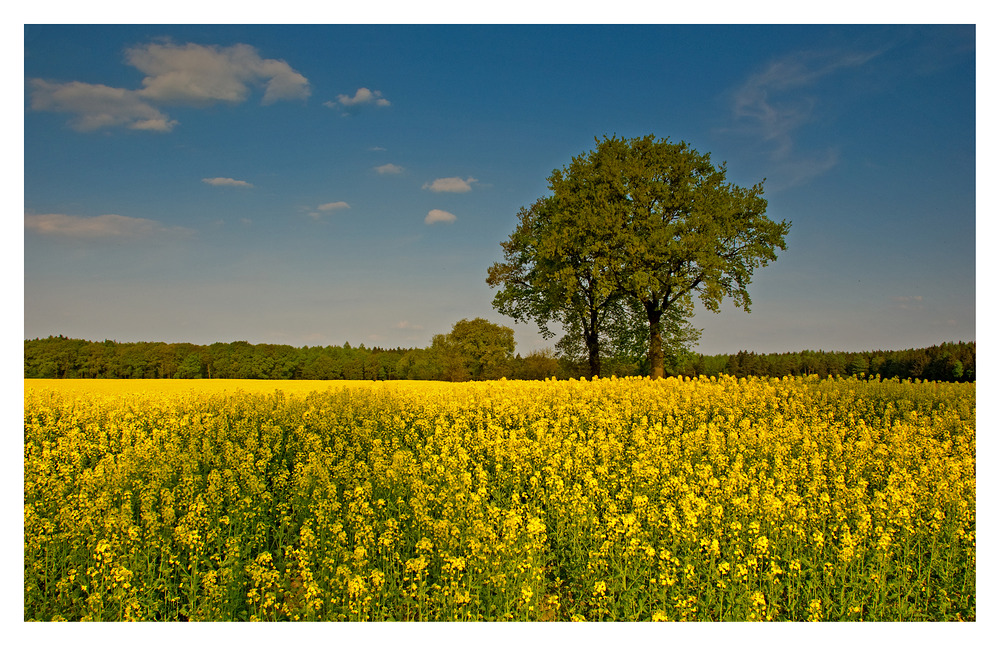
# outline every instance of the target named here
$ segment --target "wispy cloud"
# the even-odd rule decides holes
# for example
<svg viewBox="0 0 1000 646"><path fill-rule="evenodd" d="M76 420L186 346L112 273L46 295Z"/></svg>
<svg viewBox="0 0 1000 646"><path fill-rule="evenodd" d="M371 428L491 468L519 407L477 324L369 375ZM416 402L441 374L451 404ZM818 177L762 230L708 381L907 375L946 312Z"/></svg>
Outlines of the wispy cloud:
<svg viewBox="0 0 1000 646"><path fill-rule="evenodd" d="M206 178L202 179L202 182L213 186L224 186L249 188L253 187L253 184L242 180L224 177L216 177L214 178Z"/></svg>
<svg viewBox="0 0 1000 646"><path fill-rule="evenodd" d="M470 177L464 180L458 177L451 177L447 178L439 178L430 183L424 184L423 188L436 192L464 193L472 190L472 184L477 182L477 179Z"/></svg>
<svg viewBox="0 0 1000 646"><path fill-rule="evenodd" d="M915 296L897 296L892 298L896 305L896 309L907 310L919 310L923 309L923 295L917 295Z"/></svg>
<svg viewBox="0 0 1000 646"><path fill-rule="evenodd" d="M252 86L264 86L263 105L281 100L304 99L311 95L308 80L282 60L261 58L254 47L243 44L223 47L190 43L183 45L162 42L146 44L126 50L126 62L145 74L141 89L118 88L75 81L57 83L39 79L30 79L31 107L36 110L73 113L69 125L82 132L117 126L140 130L168 132L178 123L160 111L158 105L182 105L205 107L219 102L237 104L247 100Z"/></svg>
<svg viewBox="0 0 1000 646"><path fill-rule="evenodd" d="M389 163L375 167L375 171L379 174L399 174L403 172L403 167L390 163Z"/></svg>
<svg viewBox="0 0 1000 646"><path fill-rule="evenodd" d="M402 320L397 323L394 327L397 329L406 330L410 330L419 331L424 329L424 327L420 325L414 324L406 320Z"/></svg>
<svg viewBox="0 0 1000 646"><path fill-rule="evenodd" d="M438 209L431 209L425 218L425 224L430 225L437 223L452 223L457 219L455 215L446 211Z"/></svg>
<svg viewBox="0 0 1000 646"><path fill-rule="evenodd" d="M791 134L812 118L816 102L813 97L795 94L797 90L813 85L822 78L842 69L860 66L877 56L879 52L863 53L835 53L799 52L771 62L764 70L753 75L732 95L732 112L735 120L767 141L773 142L776 146L774 154L778 156L789 153L792 146Z"/></svg>
<svg viewBox="0 0 1000 646"><path fill-rule="evenodd" d="M731 125L722 131L747 137L757 146L766 146L768 156L779 176L778 181L785 187L804 182L833 168L838 160L837 147L829 147L823 150L801 151L796 144L796 134L807 124L817 120L819 100L808 91L824 79L838 72L861 67L881 54L883 50L869 51L801 51L772 61L762 70L753 74L731 94Z"/></svg>
<svg viewBox="0 0 1000 646"><path fill-rule="evenodd" d="M113 238L135 238L170 231L181 233L190 233L190 230L179 228L168 229L156 221L111 214L89 217L60 214L24 214L25 229L43 235L47 235L88 239Z"/></svg>
<svg viewBox="0 0 1000 646"><path fill-rule="evenodd" d="M779 190L803 184L814 178L822 175L836 166L840 158L839 147L833 146L817 151L791 151L786 155L778 159L773 160L772 169L774 174L769 181L769 188Z"/></svg>

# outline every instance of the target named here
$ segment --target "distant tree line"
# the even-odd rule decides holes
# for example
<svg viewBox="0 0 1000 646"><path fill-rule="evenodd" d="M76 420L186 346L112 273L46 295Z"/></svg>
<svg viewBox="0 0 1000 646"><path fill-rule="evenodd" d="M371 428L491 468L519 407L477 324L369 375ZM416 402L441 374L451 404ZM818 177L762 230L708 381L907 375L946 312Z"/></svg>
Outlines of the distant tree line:
<svg viewBox="0 0 1000 646"><path fill-rule="evenodd" d="M245 341L199 345L189 343L89 341L56 336L24 341L24 378L116 378L261 379L442 380L579 378L589 375L588 358L547 349L515 356L512 330L481 319L459 321L450 334L436 335L429 348L367 348L363 345L295 347L289 345L251 344ZM787 375L877 375L888 378L975 382L975 342L958 342L918 349L853 352L808 351L764 354L742 351L735 354L705 355L687 351L668 358L666 374L690 376L717 375L781 377ZM605 357L606 375L626 376L649 374L644 357L622 355Z"/></svg>
<svg viewBox="0 0 1000 646"><path fill-rule="evenodd" d="M297 348L289 345L253 344L243 341L197 345L186 343L145 342L121 343L113 341L93 342L59 337L25 341L25 378L141 378L292 379L385 379L408 378L397 371L402 358L409 355L410 350L357 347L351 345Z"/></svg>
<svg viewBox="0 0 1000 646"><path fill-rule="evenodd" d="M734 354L708 356L695 354L680 368L679 373L693 376L697 374L714 375L726 374L739 377L752 376L780 377L785 375L856 376L878 375L884 379L892 378L958 382L971 382L976 380L976 342L957 342L917 349L885 351L841 352L806 351L790 353L759 354L743 351Z"/></svg>

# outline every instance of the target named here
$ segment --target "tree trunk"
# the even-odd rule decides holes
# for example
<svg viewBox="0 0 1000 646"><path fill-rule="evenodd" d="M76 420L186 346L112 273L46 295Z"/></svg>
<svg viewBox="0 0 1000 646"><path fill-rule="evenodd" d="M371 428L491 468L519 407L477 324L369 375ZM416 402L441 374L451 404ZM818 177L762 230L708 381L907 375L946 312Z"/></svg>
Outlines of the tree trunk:
<svg viewBox="0 0 1000 646"><path fill-rule="evenodd" d="M588 280L587 299L589 316L582 316L585 341L588 352L588 359L591 379L600 378L601 374L601 364L599 350L599 317L597 308L595 304L594 285L593 280Z"/></svg>
<svg viewBox="0 0 1000 646"><path fill-rule="evenodd" d="M598 337L596 330L589 333L585 334L585 338L588 351L588 357L590 373L591 378L601 377L601 365L599 353L599 348Z"/></svg>
<svg viewBox="0 0 1000 646"><path fill-rule="evenodd" d="M650 376L653 380L665 377L664 362L664 358L662 346L662 329L661 320L662 312L654 307L646 306L649 323L650 337L648 357L650 364Z"/></svg>

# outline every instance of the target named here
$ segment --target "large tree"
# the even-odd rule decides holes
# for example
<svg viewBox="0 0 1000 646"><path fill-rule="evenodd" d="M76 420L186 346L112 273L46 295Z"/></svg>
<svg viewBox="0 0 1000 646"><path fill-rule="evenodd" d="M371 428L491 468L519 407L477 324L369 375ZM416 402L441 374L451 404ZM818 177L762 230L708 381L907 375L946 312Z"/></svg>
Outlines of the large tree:
<svg viewBox="0 0 1000 646"><path fill-rule="evenodd" d="M748 311L751 303L747 288L754 270L776 259L775 248L784 249L789 223L768 220L762 182L746 189L726 181L726 164L714 166L708 154L701 154L687 145L649 136L629 140L615 137L596 140L596 149L573 158L569 166L554 171L548 181L553 195L536 204L544 204L545 226L528 227L527 245L522 230L526 218L504 246L505 262L491 267L488 283L505 287L493 302L519 315L565 321L593 285L598 298L590 300L590 320L601 323L620 301L639 305L645 316L651 377L664 377L663 317L696 294L707 309L717 312L724 297L731 297L736 305ZM590 330L596 348L601 330Z"/></svg>

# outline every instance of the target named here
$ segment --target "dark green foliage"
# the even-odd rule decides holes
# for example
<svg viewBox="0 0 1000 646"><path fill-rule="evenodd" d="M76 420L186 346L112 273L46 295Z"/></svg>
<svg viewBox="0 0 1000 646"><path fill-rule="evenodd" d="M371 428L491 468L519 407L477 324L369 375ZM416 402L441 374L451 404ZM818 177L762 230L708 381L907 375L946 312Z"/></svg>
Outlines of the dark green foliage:
<svg viewBox="0 0 1000 646"><path fill-rule="evenodd" d="M279 379L391 379L408 377L397 373L399 361L410 350L336 346L296 348L288 345L256 344L241 341L203 346L187 343L168 344L160 342L120 343L112 341L92 342L59 336L24 341L24 378L200 378Z"/></svg>
<svg viewBox="0 0 1000 646"><path fill-rule="evenodd" d="M450 381L481 380L498 379L509 374L509 363L513 357L515 345L513 329L498 325L481 318L470 319L463 319L455 324L451 333L444 335L434 335L431 349L438 354L443 370L442 377Z"/></svg>
<svg viewBox="0 0 1000 646"><path fill-rule="evenodd" d="M827 352L805 351L794 353L758 354L744 351L731 355L695 356L679 367L678 373L688 375L702 374L709 375L727 374L738 377L753 376L777 377L815 374L821 376L877 375L884 379L894 378L957 382L972 382L976 380L975 364L976 342L958 342L918 349L896 350L876 350L864 352Z"/></svg>
<svg viewBox="0 0 1000 646"><path fill-rule="evenodd" d="M579 378L590 376L586 357L578 347L576 355L571 352L534 351L525 357L513 356L512 332L507 352L507 333L497 335L495 353L483 352L478 359L448 354L448 335L441 335L435 347L409 349L353 348L349 345L299 348L283 345L237 343L217 343L207 346L191 344L93 342L59 336L24 341L24 378L226 378L279 379L488 379L505 377L511 379ZM854 352L807 351L765 354L743 351L730 355L704 355L681 351L667 361L667 375L717 375L782 377L815 374L821 376L878 375L884 379L891 378L957 382L976 382L976 342L957 342L919 349ZM625 352L604 357L606 375L629 376L648 374L648 367L640 356L628 356Z"/></svg>

